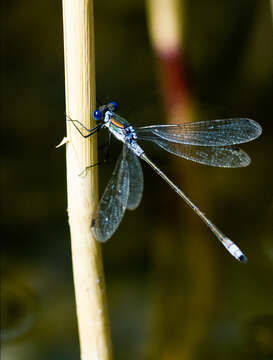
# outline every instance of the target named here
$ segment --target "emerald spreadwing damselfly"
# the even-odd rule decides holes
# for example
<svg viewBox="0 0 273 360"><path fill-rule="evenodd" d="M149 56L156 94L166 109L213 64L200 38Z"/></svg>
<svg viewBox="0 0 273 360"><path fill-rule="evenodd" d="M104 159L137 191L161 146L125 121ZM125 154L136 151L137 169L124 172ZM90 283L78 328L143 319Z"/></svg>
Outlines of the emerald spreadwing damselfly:
<svg viewBox="0 0 273 360"><path fill-rule="evenodd" d="M140 127L134 127L116 113L117 104L113 101L101 106L93 112L93 117L97 123L93 128L88 129L78 121L68 118L82 135L87 138L104 127L119 140L123 143L122 152L117 161L111 178L94 212L91 226L94 237L101 242L105 242L114 234L122 219L126 209L134 210L140 203L143 191L143 175L139 157L149 164L194 211L210 229L229 252L239 261L243 263L247 263L247 258L235 243L223 234L205 215L179 187L174 184L146 154L138 142L143 140L152 142L167 151L177 156L203 164L213 166L231 168L246 167L251 161L248 155L236 145L256 139L262 132L261 126L253 120L245 118L238 118L166 125L156 125ZM88 132L83 134L83 129ZM81 131L78 125L82 127Z"/></svg>

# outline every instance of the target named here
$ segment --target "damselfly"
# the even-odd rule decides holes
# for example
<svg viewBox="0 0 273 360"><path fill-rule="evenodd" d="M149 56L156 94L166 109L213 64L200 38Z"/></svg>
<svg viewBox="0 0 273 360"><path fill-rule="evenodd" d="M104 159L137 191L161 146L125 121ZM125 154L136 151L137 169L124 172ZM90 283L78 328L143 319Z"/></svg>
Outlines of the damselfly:
<svg viewBox="0 0 273 360"><path fill-rule="evenodd" d="M111 178L94 213L91 226L93 234L98 241L105 242L114 234L122 219L126 209L134 210L141 201L143 190L143 175L139 157L149 164L186 202L212 231L228 251L240 262L246 263L247 259L240 249L209 220L181 189L176 186L145 153L138 143L139 140L151 141L170 153L195 162L212 166L232 168L249 166L250 158L246 153L234 145L251 141L258 137L262 131L261 126L253 120L245 118L226 119L170 125L157 125L141 127L133 127L126 120L115 113L117 105L114 101L101 106L93 112L93 117L97 123L93 128L87 129L79 121L70 119L81 134L87 138L102 128L106 128L119 140L123 143L123 150L117 161ZM78 124L87 131L86 136L76 124Z"/></svg>

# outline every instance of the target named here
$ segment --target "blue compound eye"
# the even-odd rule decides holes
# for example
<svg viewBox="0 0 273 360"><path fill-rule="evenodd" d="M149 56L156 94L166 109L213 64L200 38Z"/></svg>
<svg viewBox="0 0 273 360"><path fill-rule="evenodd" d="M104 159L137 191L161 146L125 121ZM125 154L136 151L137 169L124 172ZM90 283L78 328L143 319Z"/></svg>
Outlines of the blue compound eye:
<svg viewBox="0 0 273 360"><path fill-rule="evenodd" d="M94 120L98 121L102 119L102 114L100 110L96 109L93 113L93 116Z"/></svg>
<svg viewBox="0 0 273 360"><path fill-rule="evenodd" d="M112 111L116 111L117 107L117 103L115 101L110 101L112 102L109 102L108 106L109 104L112 108Z"/></svg>

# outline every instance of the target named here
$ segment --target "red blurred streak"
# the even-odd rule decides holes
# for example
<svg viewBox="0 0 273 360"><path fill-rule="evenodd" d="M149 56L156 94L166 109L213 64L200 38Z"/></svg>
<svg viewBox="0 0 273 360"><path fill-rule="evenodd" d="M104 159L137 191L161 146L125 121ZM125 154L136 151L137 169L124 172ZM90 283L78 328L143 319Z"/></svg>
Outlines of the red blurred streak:
<svg viewBox="0 0 273 360"><path fill-rule="evenodd" d="M187 122L191 121L189 116L190 108L190 98L189 94L190 92L187 74L188 72L185 59L177 49L171 52L158 54L158 67L161 86L161 90L166 113L168 118L168 122Z"/></svg>

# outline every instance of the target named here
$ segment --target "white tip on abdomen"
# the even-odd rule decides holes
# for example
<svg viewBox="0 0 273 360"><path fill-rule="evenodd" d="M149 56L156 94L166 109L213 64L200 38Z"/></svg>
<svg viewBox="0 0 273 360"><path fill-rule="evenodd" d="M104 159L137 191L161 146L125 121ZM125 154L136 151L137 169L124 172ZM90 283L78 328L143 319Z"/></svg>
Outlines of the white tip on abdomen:
<svg viewBox="0 0 273 360"><path fill-rule="evenodd" d="M226 248L236 259L242 263L247 263L247 258L239 248L236 244L234 244L231 240L226 238L223 244Z"/></svg>

